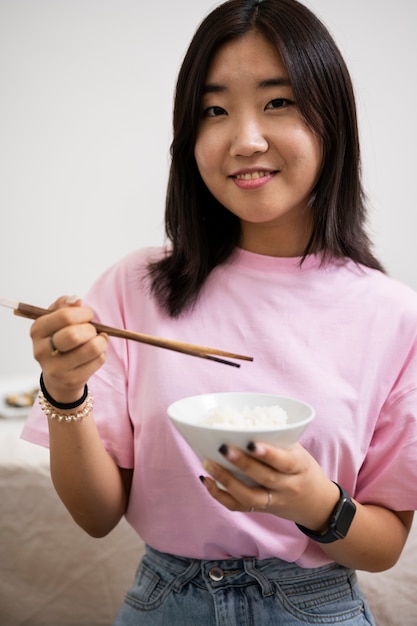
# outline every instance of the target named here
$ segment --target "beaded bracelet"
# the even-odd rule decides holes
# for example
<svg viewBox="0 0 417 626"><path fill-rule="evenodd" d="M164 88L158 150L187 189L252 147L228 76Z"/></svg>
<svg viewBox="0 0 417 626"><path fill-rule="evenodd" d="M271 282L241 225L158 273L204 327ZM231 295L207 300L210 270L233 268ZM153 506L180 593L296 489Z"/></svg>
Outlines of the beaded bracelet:
<svg viewBox="0 0 417 626"><path fill-rule="evenodd" d="M56 408L48 402L42 392L39 392L38 397L38 401L41 408L49 418L56 419L60 422L63 421L69 422L74 421L79 421L83 418L87 417L92 411L94 403L93 397L89 394L88 394L82 407L80 410L74 413L59 413Z"/></svg>
<svg viewBox="0 0 417 626"><path fill-rule="evenodd" d="M53 399L46 389L43 378L41 373L40 380L40 387L41 389L38 396L39 405L46 415L52 419L56 419L60 422L64 420L65 422L78 421L90 414L93 408L94 402L93 397L89 394L87 385L84 386L84 391L82 397L77 401L70 403L60 403ZM61 413L57 411L57 409L66 411L79 408L78 412L72 413Z"/></svg>

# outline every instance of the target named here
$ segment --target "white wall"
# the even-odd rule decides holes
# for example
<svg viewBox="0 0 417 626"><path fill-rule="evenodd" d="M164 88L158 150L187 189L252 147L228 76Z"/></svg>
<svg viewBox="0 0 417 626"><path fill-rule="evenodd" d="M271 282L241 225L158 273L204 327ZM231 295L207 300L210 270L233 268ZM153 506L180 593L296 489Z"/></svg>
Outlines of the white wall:
<svg viewBox="0 0 417 626"><path fill-rule="evenodd" d="M158 244L163 240L163 211L170 137L172 96L177 70L196 25L215 4L209 0L178 0L174 2L146 3L141 0L0 0L0 295L45 307L62 293L83 295L96 276L115 260L138 246ZM404 0L381 4L380 0L309 0L306 4L320 15L334 34L348 62L357 90L363 148L365 182L371 203L371 229L377 252L392 275L417 289L416 205L414 196L417 135L415 111L417 51L415 36L417 9L416 0ZM9 310L0 309L0 376L37 373L28 334L30 322L13 316Z"/></svg>

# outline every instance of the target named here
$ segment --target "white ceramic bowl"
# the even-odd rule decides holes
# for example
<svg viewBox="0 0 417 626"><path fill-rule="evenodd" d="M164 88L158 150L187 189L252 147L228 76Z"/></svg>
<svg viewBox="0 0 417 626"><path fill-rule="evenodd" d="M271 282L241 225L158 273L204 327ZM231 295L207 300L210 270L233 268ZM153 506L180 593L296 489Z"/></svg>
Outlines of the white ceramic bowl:
<svg viewBox="0 0 417 626"><path fill-rule="evenodd" d="M172 403L167 410L169 417L177 429L201 460L211 459L221 464L246 482L251 483L249 479L237 471L235 466L229 463L225 457L217 451L222 444L232 444L244 450L250 441L261 441L280 447L287 447L297 441L306 427L313 419L315 415L314 409L307 403L293 398L272 394L244 392L221 392L188 397ZM239 430L235 428L214 426L201 423L206 419L208 411L220 407L231 407L241 411L246 407L250 408L274 406L279 405L287 414L287 424L265 428Z"/></svg>

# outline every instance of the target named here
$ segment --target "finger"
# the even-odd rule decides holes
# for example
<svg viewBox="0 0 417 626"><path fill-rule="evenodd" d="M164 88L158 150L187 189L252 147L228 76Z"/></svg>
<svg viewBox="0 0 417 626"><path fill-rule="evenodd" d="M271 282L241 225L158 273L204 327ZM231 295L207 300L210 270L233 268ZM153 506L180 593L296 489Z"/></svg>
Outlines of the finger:
<svg viewBox="0 0 417 626"><path fill-rule="evenodd" d="M280 491L288 483L287 478L300 474L306 466L305 450L300 446L296 445L286 449L281 449L261 443L262 444L250 445L251 453L243 451L233 446L224 445L220 447L219 452L241 472L245 474L258 484L269 490Z"/></svg>
<svg viewBox="0 0 417 626"><path fill-rule="evenodd" d="M73 389L77 386L83 386L91 377L104 363L106 359L106 350L104 349L99 352L94 358L86 360L77 359L74 363L70 361L67 368L63 372L62 368L59 373L59 382L62 387L68 389ZM50 370L49 375L53 376L53 370ZM72 359L72 356L65 358Z"/></svg>
<svg viewBox="0 0 417 626"><path fill-rule="evenodd" d="M48 343L48 347L53 352L56 350L60 354L66 353L77 348L86 343L87 343L97 336L97 332L94 326L89 323L82 323L64 327L58 330L48 337L43 340Z"/></svg>
<svg viewBox="0 0 417 626"><path fill-rule="evenodd" d="M75 350L60 354L55 357L51 356L41 363L45 384L51 396L56 400L60 402L71 402L80 396L80 391L91 377L104 363L106 359L106 352L108 345L108 336L101 334L95 337L90 341Z"/></svg>
<svg viewBox="0 0 417 626"><path fill-rule="evenodd" d="M103 333L99 335L95 334L91 339L76 344L73 348L63 351L59 351L57 355L50 353L46 367L51 375L60 375L62 372L74 370L97 360L103 361L108 345L108 336Z"/></svg>
<svg viewBox="0 0 417 626"><path fill-rule="evenodd" d="M238 511L264 511L271 508L273 503L273 496L271 491L267 490L260 486L249 486L238 479L222 466L210 460L203 462L204 467L214 480L207 479L202 481L205 485L210 493L214 497L225 506L231 510ZM219 488L219 485L224 488Z"/></svg>
<svg viewBox="0 0 417 626"><path fill-rule="evenodd" d="M204 476L200 476L200 480L212 497L221 504L232 511L248 512L252 508L249 504L242 502L237 499L228 491L222 486L210 477Z"/></svg>
<svg viewBox="0 0 417 626"><path fill-rule="evenodd" d="M92 321L94 314L91 308L83 306L67 306L52 310L51 313L39 317L32 325L30 332L33 342L42 338L48 338L53 335L59 330L65 327L77 324L87 323Z"/></svg>
<svg viewBox="0 0 417 626"><path fill-rule="evenodd" d="M301 445L296 443L286 448L281 448L261 442L250 442L247 447L247 451L252 458L256 459L266 465L271 467L284 474L297 474L300 470L300 466L303 465L303 449Z"/></svg>
<svg viewBox="0 0 417 626"><path fill-rule="evenodd" d="M81 302L81 297L74 295L71 296L65 295L64 296L60 296L57 300L48 307L48 310L52 311L56 310L65 306L78 306Z"/></svg>
<svg viewBox="0 0 417 626"><path fill-rule="evenodd" d="M265 463L264 458L258 459L251 455L233 446L223 445L219 449L219 451L229 463L233 464L240 472L246 475L256 483L266 488L275 490L279 489L281 485L282 475L280 471L274 467Z"/></svg>

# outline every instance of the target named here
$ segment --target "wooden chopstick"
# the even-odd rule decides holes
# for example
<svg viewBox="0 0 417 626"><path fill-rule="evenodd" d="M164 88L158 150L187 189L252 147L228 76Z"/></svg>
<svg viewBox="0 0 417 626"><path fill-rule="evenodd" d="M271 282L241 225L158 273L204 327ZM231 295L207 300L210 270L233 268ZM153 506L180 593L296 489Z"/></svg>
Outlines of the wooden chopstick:
<svg viewBox="0 0 417 626"><path fill-rule="evenodd" d="M116 328L92 321L92 324L98 332L103 332L110 336L121 338L155 346L198 357L229 365L235 367L240 367L240 364L229 361L218 357L228 357L234 359L248 361L253 361L253 357L233 353L209 347L190 344L169 339L165 339L130 330ZM50 310L19 302L14 302L7 304L5 300L0 300L0 304L7 306L13 305L14 314L31 319L35 319L51 312Z"/></svg>

